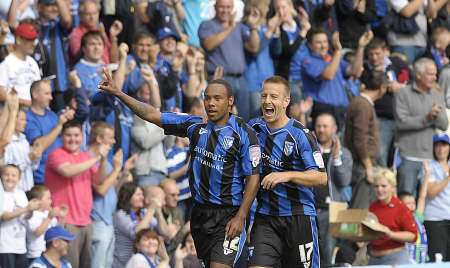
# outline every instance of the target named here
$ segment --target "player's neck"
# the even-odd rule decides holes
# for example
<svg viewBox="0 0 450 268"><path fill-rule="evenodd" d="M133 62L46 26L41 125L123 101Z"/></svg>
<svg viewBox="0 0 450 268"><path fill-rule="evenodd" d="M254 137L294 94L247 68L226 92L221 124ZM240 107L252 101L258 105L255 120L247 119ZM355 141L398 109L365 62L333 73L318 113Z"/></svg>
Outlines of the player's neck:
<svg viewBox="0 0 450 268"><path fill-rule="evenodd" d="M290 119L289 118L285 113L282 117L272 122L267 122L267 126L271 129L278 129L283 127L288 123Z"/></svg>

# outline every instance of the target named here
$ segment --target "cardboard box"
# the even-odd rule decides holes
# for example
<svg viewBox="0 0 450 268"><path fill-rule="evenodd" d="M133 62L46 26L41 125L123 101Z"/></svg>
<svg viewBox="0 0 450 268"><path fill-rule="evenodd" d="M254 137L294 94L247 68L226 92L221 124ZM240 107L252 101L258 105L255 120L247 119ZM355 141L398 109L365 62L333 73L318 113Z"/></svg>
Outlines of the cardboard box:
<svg viewBox="0 0 450 268"><path fill-rule="evenodd" d="M329 209L329 232L333 237L345 239L353 241L372 241L378 239L383 234L384 226L379 223L377 217L366 209L348 209L346 203L335 202L331 202Z"/></svg>

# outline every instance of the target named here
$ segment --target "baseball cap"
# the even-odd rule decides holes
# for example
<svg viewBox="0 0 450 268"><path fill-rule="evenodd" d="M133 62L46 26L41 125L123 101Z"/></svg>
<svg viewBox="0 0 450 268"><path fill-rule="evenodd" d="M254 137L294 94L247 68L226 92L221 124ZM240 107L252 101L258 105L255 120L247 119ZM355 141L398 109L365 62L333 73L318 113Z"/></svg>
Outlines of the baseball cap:
<svg viewBox="0 0 450 268"><path fill-rule="evenodd" d="M45 240L47 243L51 241L56 239L60 239L68 241L71 241L75 239L77 237L65 229L61 226L54 226L47 230L45 234Z"/></svg>
<svg viewBox="0 0 450 268"><path fill-rule="evenodd" d="M448 135L446 134L437 134L433 136L433 143L439 142L443 142L449 144L450 144L450 139Z"/></svg>
<svg viewBox="0 0 450 268"><path fill-rule="evenodd" d="M40 4L49 5L56 4L56 0L39 0L38 3Z"/></svg>
<svg viewBox="0 0 450 268"><path fill-rule="evenodd" d="M178 42L180 39L180 38L177 33L172 30L172 29L168 27L164 27L160 29L157 34L157 40L158 42L168 37L172 37L176 39Z"/></svg>
<svg viewBox="0 0 450 268"><path fill-rule="evenodd" d="M29 40L33 40L37 38L38 37L38 33L34 26L32 24L28 23L20 23L19 25L14 32L15 36L16 36Z"/></svg>

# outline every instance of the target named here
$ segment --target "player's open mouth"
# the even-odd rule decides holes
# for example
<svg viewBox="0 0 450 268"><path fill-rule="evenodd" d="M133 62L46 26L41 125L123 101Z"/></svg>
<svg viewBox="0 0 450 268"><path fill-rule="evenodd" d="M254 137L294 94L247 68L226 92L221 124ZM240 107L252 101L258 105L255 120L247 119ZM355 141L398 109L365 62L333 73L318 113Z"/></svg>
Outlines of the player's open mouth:
<svg viewBox="0 0 450 268"><path fill-rule="evenodd" d="M265 116L272 116L274 113L274 109L272 108L264 108L263 111Z"/></svg>

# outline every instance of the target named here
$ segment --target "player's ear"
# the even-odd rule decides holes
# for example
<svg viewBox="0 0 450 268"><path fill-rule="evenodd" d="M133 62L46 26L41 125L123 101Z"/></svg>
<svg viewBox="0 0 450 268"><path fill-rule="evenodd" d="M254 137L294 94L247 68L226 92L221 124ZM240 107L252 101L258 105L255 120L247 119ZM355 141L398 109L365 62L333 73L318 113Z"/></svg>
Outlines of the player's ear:
<svg viewBox="0 0 450 268"><path fill-rule="evenodd" d="M287 108L289 105L291 99L290 96L288 96L284 98L283 108L286 109L287 109Z"/></svg>
<svg viewBox="0 0 450 268"><path fill-rule="evenodd" d="M232 95L228 97L228 106L231 107L233 106L234 102L234 96Z"/></svg>

